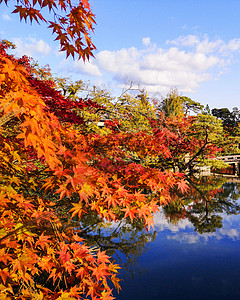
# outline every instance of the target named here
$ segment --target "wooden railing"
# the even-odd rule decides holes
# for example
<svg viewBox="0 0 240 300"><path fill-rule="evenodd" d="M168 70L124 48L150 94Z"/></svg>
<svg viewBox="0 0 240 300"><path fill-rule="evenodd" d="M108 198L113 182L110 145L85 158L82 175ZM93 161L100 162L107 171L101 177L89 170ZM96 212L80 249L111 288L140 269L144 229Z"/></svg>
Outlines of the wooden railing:
<svg viewBox="0 0 240 300"><path fill-rule="evenodd" d="M240 154L237 154L233 155L229 155L218 157L217 157L214 159L221 160L227 163L228 162L232 162L232 163L236 162L240 162Z"/></svg>

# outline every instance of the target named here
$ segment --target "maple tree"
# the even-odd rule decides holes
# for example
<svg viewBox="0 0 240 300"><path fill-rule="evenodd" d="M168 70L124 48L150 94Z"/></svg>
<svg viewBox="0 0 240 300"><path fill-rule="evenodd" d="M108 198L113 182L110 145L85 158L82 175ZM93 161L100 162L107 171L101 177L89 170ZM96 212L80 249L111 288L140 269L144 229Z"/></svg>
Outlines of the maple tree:
<svg viewBox="0 0 240 300"><path fill-rule="evenodd" d="M79 113L85 109L96 112L105 108L100 104L91 100L66 98L56 88L53 80L42 72L38 73L26 57L17 59L5 52L9 44L4 42L0 48L0 141L1 145L0 160L0 174L1 178L0 191L0 212L1 216L0 227L0 290L3 295L17 299L39 298L50 299L88 299L112 299L112 291L108 284L109 279L119 290L119 283L116 274L119 267L104 252L86 245L76 224L90 213L104 220L118 221L124 218L132 222L139 218L147 228L153 225L153 213L157 211L159 206L171 202L170 189L176 185L181 191L187 188L183 180L183 174L175 173L152 166L149 159L151 155L164 154L167 148L158 145L167 135L155 136L145 130L132 130L130 124L123 125L124 131L120 131L113 128L98 133L87 130L88 125ZM147 119L143 122L150 124L151 120Z"/></svg>
<svg viewBox="0 0 240 300"><path fill-rule="evenodd" d="M76 225L90 215L103 221L118 222L123 219L132 223L139 220L147 229L153 225L153 216L160 206L171 202L171 190L176 189L183 192L188 189L182 173L170 170L177 162L179 166L185 154L190 152L193 156L200 150L205 153L215 153L211 144L203 145L200 139L194 137L193 118L185 116L179 119L170 116L166 117L159 112L143 90L136 98L126 93L120 96L117 102L95 91L92 97L83 99L76 95L81 88L80 82L67 86L62 80L55 81L48 69L42 69L31 63L27 57L17 58L7 54L6 49L12 45L5 41L0 44L0 215L0 291L2 297L17 299L113 299L109 281L119 290L119 280L116 276L119 268L105 252L98 248L87 246L84 236L84 230ZM89 35L93 29L94 17L87 0L81 0L77 6L72 5L71 1L27 0L23 2L18 1L14 13L19 13L21 19L48 22L60 43L61 50L66 52L67 56L76 54L84 60L90 57L94 48ZM47 7L55 20L49 21L44 17L43 12ZM106 113L105 127L99 130L97 123ZM169 163L175 159L174 164Z"/></svg>
<svg viewBox="0 0 240 300"><path fill-rule="evenodd" d="M58 40L60 44L60 51L66 52L67 58L70 54L73 58L76 55L84 60L93 55L93 51L95 47L92 42L90 35L93 31L93 26L95 23L95 17L91 10L90 5L88 0L79 0L78 4L74 4L74 1L62 0L57 1L49 0L25 0L23 1L17 0L13 13L19 14L21 20L30 21L31 23L34 21L38 23L43 22L48 24L48 26L56 36L56 40ZM4 2L7 6L10 1L8 0L0 0L0 4Z"/></svg>
<svg viewBox="0 0 240 300"><path fill-rule="evenodd" d="M202 111L202 106L189 98L183 96L179 96L175 90L169 93L169 98L173 103L178 102L181 107L181 113L177 114L178 109L171 116L163 110L167 103L163 100L164 106L154 99L149 98L147 92L143 90L139 90L131 95L131 87L124 92L116 99L106 90L98 89L94 86L92 90L87 87L81 82L72 83L61 80L60 86L65 94L68 89L69 96L76 98L76 94L71 92L78 90L80 95L86 95L99 104L98 108L89 109L89 106L85 106L80 114L88 124L85 130L99 134L100 139L110 133L115 134L116 137L121 136L120 139L130 133L132 139L134 134L138 138L143 141L147 149L141 147L139 152L129 148L129 143L123 143L121 147L126 155L125 160L160 169L164 169L177 168L182 171L192 168L194 164L209 164L216 167L221 167L223 163L211 159L216 155L231 144L231 140L225 140L222 123L218 119ZM188 115L189 111L195 112L195 115ZM105 124L105 127L99 127L98 124ZM167 108L171 111L172 106Z"/></svg>
<svg viewBox="0 0 240 300"><path fill-rule="evenodd" d="M126 160L164 170L173 168L183 171L191 169L195 164L207 164L220 166L220 162L211 159L230 143L223 138L223 128L221 122L214 117L201 112L203 107L198 103L186 97L181 96L177 96L176 91L171 96L171 100L178 98L182 106L182 113L178 116L165 114L162 107L157 100L149 98L147 92L139 89L138 93L133 94L126 92L115 99L106 91L94 87L92 91L90 90L87 95L96 101L102 107L95 110L89 111L88 107L84 108L82 112L83 118L88 121L87 131L105 135L114 130L115 137L130 134L132 139L134 135L143 142L147 149L140 146L139 150L130 148L128 143L121 145L127 155ZM100 129L97 125L104 121L106 125ZM189 110L193 111L198 114L192 115L188 114Z"/></svg>
<svg viewBox="0 0 240 300"><path fill-rule="evenodd" d="M65 229L56 213L52 196L46 197L48 180L56 181L50 186L54 191L49 193L53 195L57 187L63 191L62 185L66 184L65 189L69 196L74 192L67 188L68 182L76 192L76 185L83 183L88 184L91 171L85 172L88 168L84 163L85 158L82 152L77 155L74 150L64 148L69 144L73 145L73 140L81 138L77 132L68 127L63 127L57 118L46 105L43 100L45 94L40 95L34 87L35 83L25 67L26 63L25 59L17 60L5 53L5 45L1 45L0 67L1 71L0 81L1 87L0 95L1 101L0 116L1 132L0 139L1 147L0 164L1 176L0 195L1 199L0 203L1 221L0 228L1 268L0 273L1 281L0 285L1 295L23 299L42 297L53 299L61 299L67 296L71 299L81 299L89 295L93 299L99 298L110 299L111 291L107 284L107 277L111 278L117 271L118 266L109 261L109 257L102 252L94 252L87 247L74 229L69 228ZM43 277L46 282L40 284ZM45 283L51 281L50 287ZM78 286L74 282L78 280Z"/></svg>

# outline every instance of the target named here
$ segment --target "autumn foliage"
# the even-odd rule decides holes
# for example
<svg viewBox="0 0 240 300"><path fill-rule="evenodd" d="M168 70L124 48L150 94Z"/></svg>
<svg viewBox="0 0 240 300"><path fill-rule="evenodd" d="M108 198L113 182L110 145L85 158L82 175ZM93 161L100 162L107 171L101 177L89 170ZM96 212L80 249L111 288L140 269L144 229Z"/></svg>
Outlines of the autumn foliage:
<svg viewBox="0 0 240 300"><path fill-rule="evenodd" d="M80 0L78 4L73 4L73 1L65 0L54 1L52 0L27 0L21 1L17 0L13 13L19 14L21 20L40 23L46 23L56 37L56 39L60 44L60 51L64 51L68 57L70 54L73 58L76 55L84 60L93 55L92 51L96 48L92 43L90 34L93 33L93 26L95 23L95 17L91 10L88 0ZM7 5L10 0L0 0L0 5L3 1Z"/></svg>
<svg viewBox="0 0 240 300"><path fill-rule="evenodd" d="M151 163L150 157L166 157L170 155L168 149L170 135L155 129L149 131L129 130L120 131L111 128L104 134L86 131L87 125L80 113L83 109L97 112L102 106L93 101L80 99L75 101L64 97L56 88L53 81L40 79L27 58L17 59L6 53L7 44L1 44L0 53L0 173L1 178L0 189L0 291L5 299L113 299L109 281L119 290L119 280L116 276L118 266L101 250L88 248L76 227L84 215L92 214L105 220L116 221L126 217L132 221L136 218L142 219L147 228L153 225L153 213L157 211L159 206L170 202L170 191L174 186L183 191L187 188L182 174L164 170Z"/></svg>
<svg viewBox="0 0 240 300"><path fill-rule="evenodd" d="M185 156L190 154L190 164L201 156L211 156L217 151L213 138L209 138L208 130L200 124L196 118L184 116L178 118L165 115L149 102L145 93L132 98L126 94L115 103L94 95L89 99L66 96L52 76L43 76L27 57L17 58L6 53L9 42L0 43L0 289L1 299L113 299L112 288L120 289L118 274L119 266L101 249L88 247L79 229L79 225L86 216L113 222L126 219L132 222L136 219L140 220L145 224L146 230L153 225L153 216L160 206L171 202L171 194L174 190L184 193L188 188L183 174L173 170L185 170ZM20 19L48 23L60 44L61 51L65 51L67 56L76 54L84 60L93 55L94 46L89 35L93 31L94 17L87 0L81 0L75 7L71 1L34 0L17 1L14 13L19 13ZM97 123L105 115L104 129L98 128ZM43 15L47 8L51 14ZM45 16L53 16L52 21Z"/></svg>

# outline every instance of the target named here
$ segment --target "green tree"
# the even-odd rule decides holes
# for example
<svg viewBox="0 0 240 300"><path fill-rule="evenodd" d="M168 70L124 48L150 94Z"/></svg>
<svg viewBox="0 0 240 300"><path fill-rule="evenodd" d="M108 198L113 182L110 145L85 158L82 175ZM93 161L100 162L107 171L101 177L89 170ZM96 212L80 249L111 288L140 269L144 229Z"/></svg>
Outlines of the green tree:
<svg viewBox="0 0 240 300"><path fill-rule="evenodd" d="M161 102L160 106L160 110L168 117L172 116L177 117L183 117L184 115L184 111L183 102L180 95L178 94L177 90L171 90L165 99Z"/></svg>
<svg viewBox="0 0 240 300"><path fill-rule="evenodd" d="M188 97L184 96L180 96L177 90L171 90L165 99L161 102L160 106L160 110L164 113L165 116L170 117L182 117L187 115L191 113L198 114L196 113L202 112L204 106Z"/></svg>
<svg viewBox="0 0 240 300"><path fill-rule="evenodd" d="M235 113L234 112L230 112L228 108L224 108L218 109L216 108L212 110L212 115L222 121L223 128L224 132L224 141L222 145L223 151L223 152L227 154L238 153L240 152L239 146L240 140L240 124L238 118L238 111L235 110Z"/></svg>
<svg viewBox="0 0 240 300"><path fill-rule="evenodd" d="M152 164L151 160L161 155L167 155L169 144L174 135L161 124L154 123L155 119L145 114L155 110L149 105L146 93L126 101L124 113L119 113L121 106L114 111L116 117L121 116L122 125L109 124L107 133L89 132L84 117L78 115L83 108L93 110L96 115L105 108L90 100L86 101L78 97L79 90L66 94L68 98L64 97L49 75L43 69L38 76L38 70L34 70L26 57L18 59L6 53L7 44L2 44L0 49L0 192L0 292L5 298L20 299L88 299L111 299L112 290L108 284L110 279L118 290L119 284L116 275L118 266L112 262L110 257L99 249L88 247L76 226L72 226L71 220L79 224L86 215L93 214L95 218L110 221L120 221L124 219L133 222L138 219L147 228L153 225L153 215L161 205L171 202L170 191L174 186L181 190L187 189L183 175L164 170ZM128 121L129 111L136 117L132 123ZM152 127L150 132L145 125ZM145 237L139 241L145 242Z"/></svg>
<svg viewBox="0 0 240 300"><path fill-rule="evenodd" d="M222 120L224 131L232 135L234 135L238 134L238 124L236 116L233 112L230 112L228 108L221 108L219 109L215 108L213 109L212 110L212 115L216 117L221 120Z"/></svg>

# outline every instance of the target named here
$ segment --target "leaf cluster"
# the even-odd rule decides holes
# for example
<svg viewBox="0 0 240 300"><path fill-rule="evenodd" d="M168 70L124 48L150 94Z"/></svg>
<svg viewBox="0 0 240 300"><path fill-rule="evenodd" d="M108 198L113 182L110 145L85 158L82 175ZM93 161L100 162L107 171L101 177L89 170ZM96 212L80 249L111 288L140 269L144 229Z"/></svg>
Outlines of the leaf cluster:
<svg viewBox="0 0 240 300"><path fill-rule="evenodd" d="M83 87L82 82L70 83L53 79L49 70L40 68L25 57L17 59L5 52L7 44L0 44L0 51L0 201L0 288L2 293L17 299L39 298L50 299L112 299L112 291L109 285L110 280L119 291L119 280L116 276L119 268L104 251L109 241L97 236L94 244L87 245L85 240L88 231L83 227L77 228L88 218L103 222L124 222L143 226L148 230L153 224L153 216L160 206L170 204L174 199L171 192L182 193L189 189L182 173L174 172L175 167L183 171L186 164L186 154L190 155L190 162L200 157L213 156L217 149L214 144L216 135L202 117L185 116L179 117L163 115L144 90L134 96L127 93L122 94L118 99L113 99L108 93L94 89L88 93L89 98L79 96ZM122 239L122 244L115 241L115 245L135 253L139 252L138 246L146 243L146 236L138 237L131 235L125 225L119 232ZM132 247L125 248L127 236L133 241ZM104 118L104 128L99 128L98 123Z"/></svg>
<svg viewBox="0 0 240 300"><path fill-rule="evenodd" d="M31 65L26 56L18 60L5 52L7 44L1 44L0 49L0 172L1 179L0 186L0 290L3 295L17 299L39 298L50 299L88 299L112 299L112 291L108 284L109 279L119 290L119 284L116 275L119 267L101 250L88 247L83 238L84 234L73 225L70 221L79 222L87 215L92 213L102 220L117 221L124 219L134 223L139 218L147 229L153 225L153 213L157 211L159 206L170 201L170 189L174 186L180 189L185 189L182 174L170 172L151 165L149 158L167 150L164 144L169 139L169 135L155 134L153 129L149 132L145 129L151 122L149 115L139 121L142 127L135 130L131 122L122 125L122 131L109 128L105 134L86 131L88 124L80 113L86 109L96 114L104 108L102 104L92 100L69 97L64 97L50 76ZM121 115L128 113L131 102L136 121L139 109L145 107L146 113L151 115L153 108L141 97L126 101L126 108ZM117 114L119 107L112 113Z"/></svg>
<svg viewBox="0 0 240 300"><path fill-rule="evenodd" d="M48 24L48 28L52 29L52 33L56 35L56 39L60 44L60 51L64 51L67 57L77 55L79 59L88 60L93 54L95 47L92 42L90 35L93 31L93 27L95 23L95 17L91 10L88 0L79 0L78 4L74 5L73 1L61 0L57 1L49 0L17 0L16 2L15 9L11 12L18 14L21 21L23 20L33 22L33 21L38 23L43 22ZM0 0L0 4L4 2L7 6L10 0Z"/></svg>

